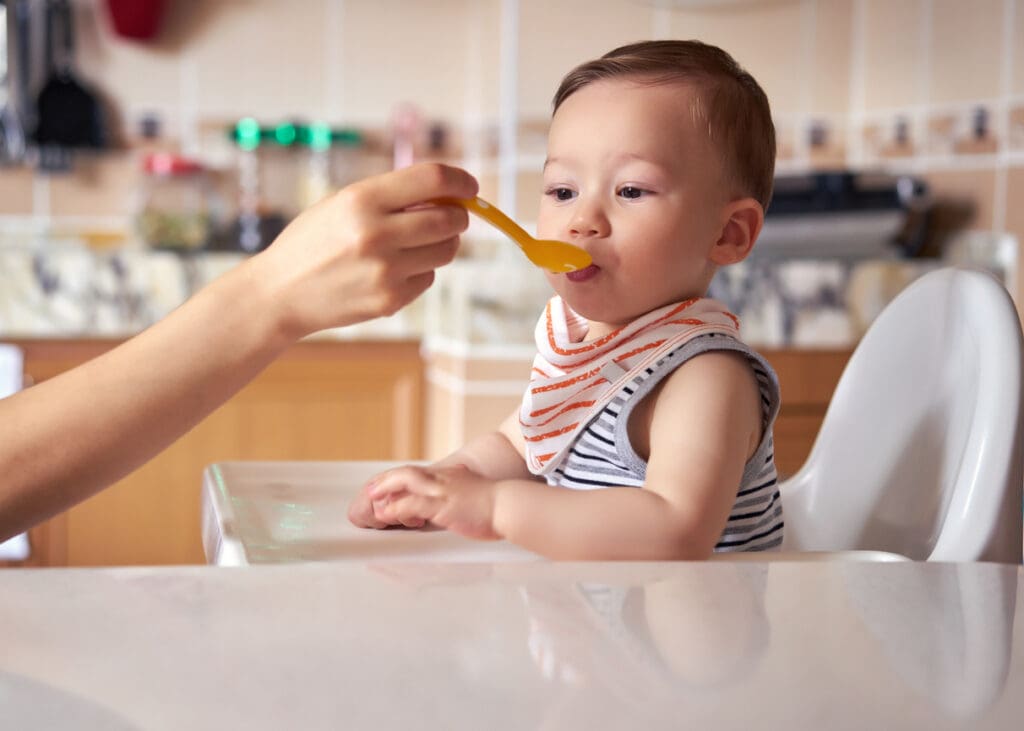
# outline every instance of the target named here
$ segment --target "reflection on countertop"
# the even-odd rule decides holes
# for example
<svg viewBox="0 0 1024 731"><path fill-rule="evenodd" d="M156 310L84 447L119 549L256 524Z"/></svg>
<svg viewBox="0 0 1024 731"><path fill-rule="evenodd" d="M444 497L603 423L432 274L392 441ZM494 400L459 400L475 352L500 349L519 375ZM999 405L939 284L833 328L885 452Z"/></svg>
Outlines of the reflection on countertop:
<svg viewBox="0 0 1024 731"><path fill-rule="evenodd" d="M1024 703L1024 659L1021 567L991 564L832 562L732 563L588 563L582 562L410 563L381 560L225 569L182 567L15 571L0 576L0 687L5 719L11 728L322 728L567 729L676 728L1017 729Z"/></svg>
<svg viewBox="0 0 1024 731"><path fill-rule="evenodd" d="M161 319L203 287L244 260L245 254L218 252L177 253L134 246L99 250L73 239L20 244L0 244L0 339L124 338L132 336ZM403 339L420 336L421 304L390 318L383 318L356 326L323 331L314 337L334 339Z"/></svg>

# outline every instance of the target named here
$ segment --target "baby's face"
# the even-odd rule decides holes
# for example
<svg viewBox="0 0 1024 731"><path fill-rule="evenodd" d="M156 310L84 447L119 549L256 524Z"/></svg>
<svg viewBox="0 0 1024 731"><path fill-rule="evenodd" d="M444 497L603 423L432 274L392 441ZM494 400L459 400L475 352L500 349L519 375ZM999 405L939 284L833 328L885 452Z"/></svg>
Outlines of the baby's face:
<svg viewBox="0 0 1024 731"><path fill-rule="evenodd" d="M551 122L537 237L567 241L586 249L595 261L593 267L569 274L547 274L552 286L572 308L591 321L590 340L658 307L693 296L702 296L715 269L708 257L727 220L725 208L730 199L719 157L709 139L707 129L698 129L691 107L695 99L691 85L680 83L645 85L624 78L595 82L574 93L560 107Z"/></svg>

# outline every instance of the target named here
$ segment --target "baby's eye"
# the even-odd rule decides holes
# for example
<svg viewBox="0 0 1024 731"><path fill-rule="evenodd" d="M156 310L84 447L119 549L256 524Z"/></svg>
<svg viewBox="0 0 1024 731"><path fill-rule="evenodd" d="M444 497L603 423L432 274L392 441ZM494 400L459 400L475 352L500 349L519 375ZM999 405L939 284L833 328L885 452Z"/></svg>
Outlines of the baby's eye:
<svg viewBox="0 0 1024 731"><path fill-rule="evenodd" d="M557 201L563 202L571 200L575 197L575 193L572 189L565 187L553 187L545 190L545 195L553 197Z"/></svg>
<svg viewBox="0 0 1024 731"><path fill-rule="evenodd" d="M648 192L636 186L625 186L619 190L618 194L625 199L638 199Z"/></svg>

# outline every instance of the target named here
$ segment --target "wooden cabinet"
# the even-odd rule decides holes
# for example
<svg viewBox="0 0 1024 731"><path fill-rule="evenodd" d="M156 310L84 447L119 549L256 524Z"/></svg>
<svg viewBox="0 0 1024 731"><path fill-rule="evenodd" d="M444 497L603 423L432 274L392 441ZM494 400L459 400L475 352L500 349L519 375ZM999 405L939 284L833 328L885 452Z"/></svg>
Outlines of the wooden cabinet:
<svg viewBox="0 0 1024 731"><path fill-rule="evenodd" d="M422 453L423 376L418 342L337 342L313 341L295 345L238 394L164 452L114 486L31 531L34 565L86 566L140 564L183 564L204 562L200 531L200 488L202 471L209 463L227 460L315 460L418 459ZM37 383L117 345L109 341L26 341L15 343L25 350L26 372Z"/></svg>
<svg viewBox="0 0 1024 731"><path fill-rule="evenodd" d="M847 350L770 350L761 352L777 372L780 381L782 405L774 430L776 465L782 478L791 475L797 471L808 457L839 379L852 353Z"/></svg>
<svg viewBox="0 0 1024 731"><path fill-rule="evenodd" d="M428 425L427 458L441 458L471 438L491 429L520 403L524 375L529 371L532 356L484 357L465 358L460 354L427 351L427 411L425 418ZM797 471L809 454L836 386L852 350L777 349L760 351L777 371L781 385L782 405L774 430L776 464L782 476L791 475Z"/></svg>
<svg viewBox="0 0 1024 731"><path fill-rule="evenodd" d="M231 460L402 460L423 458L424 402L423 365L418 342L315 342L298 343L227 403L157 457L109 489L30 531L33 553L26 565L76 566L204 563L200 531L200 487L202 470L212 462ZM775 429L777 466L784 477L795 472L806 460L850 351L776 350L763 353L779 374L783 404ZM116 346L112 341L22 341L28 375L38 383Z"/></svg>

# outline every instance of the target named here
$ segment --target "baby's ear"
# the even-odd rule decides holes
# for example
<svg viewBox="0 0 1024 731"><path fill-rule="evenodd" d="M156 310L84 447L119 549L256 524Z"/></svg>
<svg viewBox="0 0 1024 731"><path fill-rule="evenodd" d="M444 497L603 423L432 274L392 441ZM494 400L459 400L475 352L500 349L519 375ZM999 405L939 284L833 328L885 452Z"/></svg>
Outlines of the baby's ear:
<svg viewBox="0 0 1024 731"><path fill-rule="evenodd" d="M764 222L764 212L760 203L752 198L743 198L729 203L725 206L724 213L726 218L718 240L711 251L709 259L717 265L723 266L740 262L748 256L759 234Z"/></svg>

